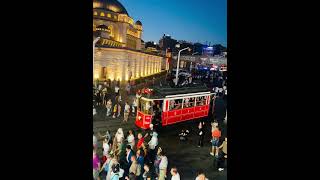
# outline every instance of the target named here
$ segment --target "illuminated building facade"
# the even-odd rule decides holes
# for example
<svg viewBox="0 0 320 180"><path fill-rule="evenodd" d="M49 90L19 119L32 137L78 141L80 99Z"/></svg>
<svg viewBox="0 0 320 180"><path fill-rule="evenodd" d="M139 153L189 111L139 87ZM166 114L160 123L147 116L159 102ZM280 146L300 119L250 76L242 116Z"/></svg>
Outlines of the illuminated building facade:
<svg viewBox="0 0 320 180"><path fill-rule="evenodd" d="M128 13L121 3L116 0L93 0L93 38L100 36L100 39L96 45L94 57L94 79L128 80L159 73L162 69L164 57L144 52L143 42L141 38L143 30L141 21L135 21L130 17Z"/></svg>

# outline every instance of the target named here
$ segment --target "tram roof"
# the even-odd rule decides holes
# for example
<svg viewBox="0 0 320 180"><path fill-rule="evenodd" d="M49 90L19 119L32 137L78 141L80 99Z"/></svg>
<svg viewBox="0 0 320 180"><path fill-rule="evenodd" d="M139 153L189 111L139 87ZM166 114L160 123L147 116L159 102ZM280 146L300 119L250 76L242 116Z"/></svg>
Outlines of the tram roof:
<svg viewBox="0 0 320 180"><path fill-rule="evenodd" d="M205 92L211 92L211 91L206 85L202 84L194 84L190 86L180 87L178 87L162 86L163 87L157 86L153 88L154 92L154 95L150 95L150 97L146 96L145 97L152 99L165 98L166 96L184 94L198 93Z"/></svg>

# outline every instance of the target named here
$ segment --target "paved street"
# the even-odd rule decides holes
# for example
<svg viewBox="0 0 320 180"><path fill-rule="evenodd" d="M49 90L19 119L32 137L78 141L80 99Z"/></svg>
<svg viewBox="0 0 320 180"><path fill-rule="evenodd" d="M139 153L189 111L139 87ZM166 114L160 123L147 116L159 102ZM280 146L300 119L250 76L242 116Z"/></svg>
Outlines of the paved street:
<svg viewBox="0 0 320 180"><path fill-rule="evenodd" d="M163 128L161 132L159 132L159 145L167 152L167 156L169 160L169 170L171 166L176 166L180 173L182 179L188 180L195 179L196 175L198 169L203 169L206 175L209 179L220 180L227 180L227 169L221 172L217 171L214 167L214 158L209 154L211 147L211 127L208 122L205 126L205 140L204 147L199 148L197 145L198 140L197 131L197 120L192 120L192 121L181 123L176 124ZM99 132L102 134L104 134L106 130L110 130L113 135L116 132L118 128L122 127L125 133L130 129L137 131L141 131L134 125L134 121L135 117L130 117L127 123L122 123L123 117L123 113L119 118L105 117L106 109L103 107L97 107L98 114L94 116L93 124L93 128L94 132ZM182 129L186 129L190 130L187 142L181 142L178 137L178 135ZM225 136L227 134L226 127L225 123L222 127L222 136ZM224 106L224 101L218 101L217 106ZM100 147L102 146L102 139L100 139L99 144ZM99 154L102 153L100 148ZM170 174L168 178L171 178ZM222 107L218 109L223 109Z"/></svg>

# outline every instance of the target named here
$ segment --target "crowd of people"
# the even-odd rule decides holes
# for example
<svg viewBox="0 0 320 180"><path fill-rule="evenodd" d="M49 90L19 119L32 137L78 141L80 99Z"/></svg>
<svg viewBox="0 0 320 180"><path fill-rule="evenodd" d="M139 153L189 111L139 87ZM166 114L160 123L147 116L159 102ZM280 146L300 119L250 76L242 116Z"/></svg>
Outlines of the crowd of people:
<svg viewBox="0 0 320 180"><path fill-rule="evenodd" d="M155 180L153 179L163 180L167 179L169 174L172 180L180 180L180 175L178 167L172 167L168 172L168 159L162 147L158 143L159 133L151 123L150 129L145 132L138 132L130 129L125 135L122 128L119 128L115 134L111 134L109 130L102 135L98 132L93 134L93 179L98 180L102 179L111 180L125 179L128 180ZM100 106L107 109L105 117L109 116L114 118L119 117L123 114L123 122L127 122L130 115L136 115L138 103L137 99L141 97L141 91L137 91L135 96L130 103L129 99L123 100L120 91L120 82L112 82L106 81L96 86L94 93L94 100L93 115L97 114L96 107ZM215 166L218 171L223 171L226 166L227 152L227 137L222 135L222 130L221 121L217 121L213 115L214 120L211 124L211 150L208 154L214 157ZM216 72L207 74L195 73L188 80L190 84L193 79L206 81L212 85L213 91L217 93L217 97L222 97L226 99L227 93L227 88L226 77ZM206 140L204 135L208 133L204 126L209 125L202 121L198 125L198 137L199 135L198 147L203 147ZM190 131L184 128L179 135L180 141L187 141ZM200 170L195 178L197 180L204 180L208 179L203 171ZM132 91L132 86L128 83L125 87L125 91L129 96ZM98 153L99 142L98 139L103 139L102 144L102 155Z"/></svg>
<svg viewBox="0 0 320 180"><path fill-rule="evenodd" d="M168 159L163 149L158 145L158 135L151 123L150 130L144 133L140 132L135 136L136 132L129 130L126 136L121 128L119 128L113 137L108 130L104 135L99 134L101 133L93 134L93 175L94 179L118 180L118 179L141 180L152 180L156 179L161 180L165 180L168 173ZM172 167L170 171L172 178L176 180L180 179L180 176L176 167ZM97 153L98 147L98 138L103 138L102 147L103 154L100 157Z"/></svg>
<svg viewBox="0 0 320 180"><path fill-rule="evenodd" d="M97 111L96 109L97 107L101 107L106 109L106 112L105 117L119 118L122 114L123 116L123 122L127 122L129 117L129 115L135 115L137 108L137 99L139 96L139 92L141 91L138 91L136 97L134 98L129 98L132 93L132 86L129 81L124 88L126 95L126 99L125 99L121 96L124 94L119 92L123 89L120 89L120 82L118 81L110 82L112 81L104 81L103 84L98 84L94 87L93 102L93 115L97 115Z"/></svg>

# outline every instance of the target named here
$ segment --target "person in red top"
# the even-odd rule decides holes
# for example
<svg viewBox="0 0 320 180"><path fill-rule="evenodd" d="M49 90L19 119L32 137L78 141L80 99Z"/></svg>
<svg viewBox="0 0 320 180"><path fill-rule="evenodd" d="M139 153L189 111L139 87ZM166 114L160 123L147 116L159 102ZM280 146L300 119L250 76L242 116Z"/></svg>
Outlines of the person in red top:
<svg viewBox="0 0 320 180"><path fill-rule="evenodd" d="M141 133L138 133L138 138L137 149L140 149L141 148L143 143L144 143L144 139L149 135L147 134L143 137Z"/></svg>
<svg viewBox="0 0 320 180"><path fill-rule="evenodd" d="M219 148L217 148L219 143L219 140L221 136L221 132L219 127L216 127L212 132L212 152L210 154L217 157L219 152Z"/></svg>

